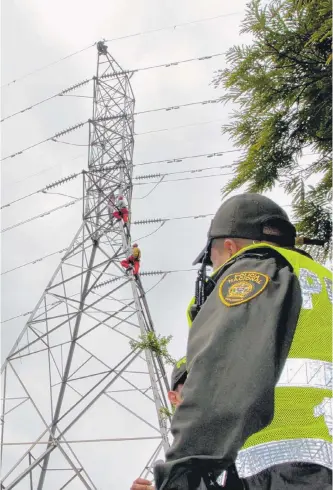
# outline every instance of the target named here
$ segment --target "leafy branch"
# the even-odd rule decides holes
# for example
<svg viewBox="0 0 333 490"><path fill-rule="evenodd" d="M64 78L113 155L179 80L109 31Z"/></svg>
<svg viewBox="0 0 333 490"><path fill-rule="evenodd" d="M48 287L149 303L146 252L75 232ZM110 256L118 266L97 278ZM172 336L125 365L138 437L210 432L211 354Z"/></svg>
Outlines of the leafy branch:
<svg viewBox="0 0 333 490"><path fill-rule="evenodd" d="M164 359L167 364L174 365L176 361L172 357L169 353L167 347L173 336L166 336L156 335L156 332L150 331L146 334L139 336L139 340L131 340L130 343L131 348L134 349L148 350L152 352L156 357L160 357Z"/></svg>
<svg viewBox="0 0 333 490"><path fill-rule="evenodd" d="M162 419L170 419L172 418L175 411L176 407L172 405L171 407L171 411L166 407L161 407L159 411L161 415Z"/></svg>

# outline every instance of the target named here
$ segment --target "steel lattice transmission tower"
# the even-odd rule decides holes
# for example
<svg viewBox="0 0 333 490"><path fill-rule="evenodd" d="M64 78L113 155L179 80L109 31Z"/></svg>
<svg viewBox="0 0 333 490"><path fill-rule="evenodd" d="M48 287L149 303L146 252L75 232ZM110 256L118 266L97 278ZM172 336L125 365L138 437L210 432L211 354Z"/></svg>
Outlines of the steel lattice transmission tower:
<svg viewBox="0 0 333 490"><path fill-rule="evenodd" d="M97 73L94 79L93 115L90 121L88 170L84 173L83 222L2 367L2 423L1 446L2 488L36 490L125 488L124 473L133 468L132 479L138 476L138 460L147 473L160 451L168 447L167 423L160 409L167 406L166 395L168 384L162 360L148 350L140 351L130 348L130 341L154 329L140 280L124 273L119 261L130 252L130 227L115 221L108 206L109 198L120 193L125 196L131 210L134 133L134 98L130 83L130 74L123 71L108 52L105 44L101 41L97 45L98 54ZM153 454L148 462L143 459L148 454Z"/></svg>

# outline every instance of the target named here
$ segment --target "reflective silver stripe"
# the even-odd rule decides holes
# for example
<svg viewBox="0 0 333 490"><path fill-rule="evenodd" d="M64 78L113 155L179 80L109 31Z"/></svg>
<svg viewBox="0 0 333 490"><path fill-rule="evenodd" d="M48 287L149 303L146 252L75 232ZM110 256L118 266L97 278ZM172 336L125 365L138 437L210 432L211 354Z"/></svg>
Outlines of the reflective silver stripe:
<svg viewBox="0 0 333 490"><path fill-rule="evenodd" d="M316 360L306 359L288 358L282 372L279 380L276 386L281 387L304 387L328 389L332 389L332 364L328 362Z"/></svg>
<svg viewBox="0 0 333 490"><path fill-rule="evenodd" d="M289 440L276 441L259 445L239 451L236 463L237 470L240 477L244 478L252 476L274 465L293 462L304 462L318 464L326 467L332 469L332 447L330 443L324 440L318 439L295 439Z"/></svg>

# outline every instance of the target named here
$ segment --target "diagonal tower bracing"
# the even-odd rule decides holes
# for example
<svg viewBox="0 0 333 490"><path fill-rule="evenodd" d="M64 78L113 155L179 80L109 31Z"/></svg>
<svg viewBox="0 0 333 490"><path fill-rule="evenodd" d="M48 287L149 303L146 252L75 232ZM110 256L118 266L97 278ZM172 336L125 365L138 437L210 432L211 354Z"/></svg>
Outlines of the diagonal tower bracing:
<svg viewBox="0 0 333 490"><path fill-rule="evenodd" d="M140 278L125 274L119 261L129 254L131 243L130 224L124 225L113 218L110 199L119 194L125 196L131 211L134 133L134 98L128 73L124 72L110 55L104 42L97 45L98 56L97 71L94 79L93 114L90 121L88 170L84 173L82 223L19 337L2 366L2 415L1 450L2 488L36 490L70 489L109 489L114 487L132 459L133 479L140 464L144 466L146 475L162 450L168 447L167 422L161 412L161 407L167 407L166 394L168 384L162 359L148 351L131 350L129 341L154 329Z"/></svg>

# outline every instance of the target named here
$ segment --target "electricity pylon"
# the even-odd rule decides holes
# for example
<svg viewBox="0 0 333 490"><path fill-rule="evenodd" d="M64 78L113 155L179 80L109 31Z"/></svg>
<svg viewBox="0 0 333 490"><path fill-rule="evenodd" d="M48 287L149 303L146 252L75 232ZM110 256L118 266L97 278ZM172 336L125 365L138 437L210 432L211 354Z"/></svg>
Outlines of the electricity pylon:
<svg viewBox="0 0 333 490"><path fill-rule="evenodd" d="M130 83L130 74L122 70L108 52L105 44L100 41L97 45L98 59L93 91L93 115L89 123L89 154L88 169L84 174L82 223L15 344L2 366L2 422L1 445L2 488L36 490L124 488L124 473L133 468L132 479L138 476L129 461L142 461L147 454L153 453L145 467L147 473L160 452L168 447L167 424L162 408L167 407L166 394L168 383L162 359L149 349L141 351L130 346L130 341L155 330L140 279L124 272L119 261L130 253L131 242L130 225L115 220L110 205L116 195L124 195L131 212L134 133L134 98Z"/></svg>

